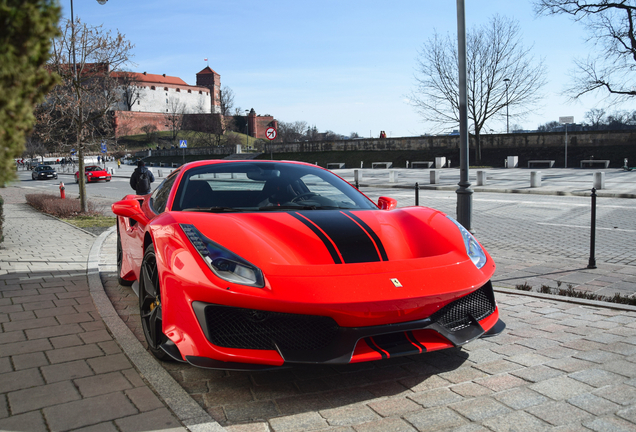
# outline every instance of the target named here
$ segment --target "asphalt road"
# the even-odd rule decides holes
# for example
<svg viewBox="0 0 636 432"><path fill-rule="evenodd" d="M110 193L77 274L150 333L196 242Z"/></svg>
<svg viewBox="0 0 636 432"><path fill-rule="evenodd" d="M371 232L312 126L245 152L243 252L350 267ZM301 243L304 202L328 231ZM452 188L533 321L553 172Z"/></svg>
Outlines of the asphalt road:
<svg viewBox="0 0 636 432"><path fill-rule="evenodd" d="M516 194L476 192L473 196L473 227L480 242L490 251L534 253L550 256L587 260L590 249L590 197ZM636 265L636 220L633 216L636 210L636 200L616 198L599 198L597 202L597 221L596 258L598 262ZM88 197L107 208L109 204L132 192L127 177L114 177L112 181L87 184ZM41 192L59 194L59 182L64 180L67 195L76 196L79 192L72 175L60 174L58 180L31 180L31 171L20 171L18 175L20 180L19 186ZM451 191L420 190L420 204L436 208L452 216L456 214L457 195ZM388 196L396 198L399 206L414 205L414 191L406 189L369 187L360 189L376 202L379 196ZM132 167L126 167L119 171L132 171ZM155 187L162 179L158 177Z"/></svg>

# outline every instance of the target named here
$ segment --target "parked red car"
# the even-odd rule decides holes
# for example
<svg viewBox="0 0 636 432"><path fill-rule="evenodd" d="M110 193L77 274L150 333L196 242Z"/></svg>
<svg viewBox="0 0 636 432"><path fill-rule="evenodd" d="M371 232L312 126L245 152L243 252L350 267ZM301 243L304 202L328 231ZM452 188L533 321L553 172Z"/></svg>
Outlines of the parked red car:
<svg viewBox="0 0 636 432"><path fill-rule="evenodd" d="M112 176L103 168L97 165L89 165L85 167L85 177L87 183L92 182L103 180L107 181L107 182L111 181ZM76 183L79 183L79 170L75 174Z"/></svg>
<svg viewBox="0 0 636 432"><path fill-rule="evenodd" d="M117 265L119 282L138 291L142 327L151 352L160 359L171 358L205 368L249 370L273 368L301 363L355 363L422 353L459 346L478 338L497 335L503 328L490 280L496 268L492 259L472 235L455 220L436 210L420 206L396 208L396 200L382 196L377 204L332 172L305 163L266 161L196 161L176 169L150 196L129 195L111 206L117 217Z"/></svg>

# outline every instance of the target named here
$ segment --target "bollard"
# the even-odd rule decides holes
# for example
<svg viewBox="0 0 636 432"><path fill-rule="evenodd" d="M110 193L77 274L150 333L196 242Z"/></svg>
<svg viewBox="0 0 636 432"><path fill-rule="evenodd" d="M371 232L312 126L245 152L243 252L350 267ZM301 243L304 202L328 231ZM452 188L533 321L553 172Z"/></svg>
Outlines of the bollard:
<svg viewBox="0 0 636 432"><path fill-rule="evenodd" d="M541 171L532 171L531 174L530 183L530 187L541 187L541 180L542 182L541 175Z"/></svg>
<svg viewBox="0 0 636 432"><path fill-rule="evenodd" d="M360 171L356 169L355 171L354 169L354 181L356 189L359 189L359 183L361 179L362 176Z"/></svg>
<svg viewBox="0 0 636 432"><path fill-rule="evenodd" d="M408 170L409 166L409 162L407 159L406 163L406 167Z"/></svg>
<svg viewBox="0 0 636 432"><path fill-rule="evenodd" d="M60 189L61 199L65 199L65 187L63 182L60 182L59 191Z"/></svg>
<svg viewBox="0 0 636 432"><path fill-rule="evenodd" d="M417 181L415 184L415 206L419 206L419 184Z"/></svg>
<svg viewBox="0 0 636 432"><path fill-rule="evenodd" d="M476 171L477 178L476 183L477 186L482 186L486 185L486 172L481 170L477 170L479 171Z"/></svg>
<svg viewBox="0 0 636 432"><path fill-rule="evenodd" d="M596 220L596 189L592 187L591 200L591 221L590 244L590 256L587 268L590 269L596 269L595 250L595 242Z"/></svg>
<svg viewBox="0 0 636 432"><path fill-rule="evenodd" d="M395 170L390 170L389 173L389 182L392 183L396 183L398 178L398 172Z"/></svg>
<svg viewBox="0 0 636 432"><path fill-rule="evenodd" d="M160 168L158 171L158 177L162 177L162 171Z"/></svg>
<svg viewBox="0 0 636 432"><path fill-rule="evenodd" d="M605 180L605 172L596 172L593 174L594 178L593 183L593 187L597 190L603 189L605 188L604 184Z"/></svg>
<svg viewBox="0 0 636 432"><path fill-rule="evenodd" d="M363 166L363 161L361 161L360 167L362 170Z"/></svg>
<svg viewBox="0 0 636 432"><path fill-rule="evenodd" d="M431 170L430 173L430 184L439 184L440 180L440 172L435 170Z"/></svg>

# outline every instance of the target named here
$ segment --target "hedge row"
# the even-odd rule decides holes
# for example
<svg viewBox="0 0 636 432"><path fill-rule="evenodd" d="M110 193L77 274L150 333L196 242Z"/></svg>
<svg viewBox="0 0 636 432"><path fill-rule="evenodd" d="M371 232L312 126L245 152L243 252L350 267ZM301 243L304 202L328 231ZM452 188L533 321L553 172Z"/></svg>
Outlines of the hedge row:
<svg viewBox="0 0 636 432"><path fill-rule="evenodd" d="M70 218L82 215L95 216L100 214L93 203L87 201L87 213L82 213L80 201L77 199L62 199L56 195L48 194L28 194L25 196L28 204L40 211L54 216L60 218Z"/></svg>

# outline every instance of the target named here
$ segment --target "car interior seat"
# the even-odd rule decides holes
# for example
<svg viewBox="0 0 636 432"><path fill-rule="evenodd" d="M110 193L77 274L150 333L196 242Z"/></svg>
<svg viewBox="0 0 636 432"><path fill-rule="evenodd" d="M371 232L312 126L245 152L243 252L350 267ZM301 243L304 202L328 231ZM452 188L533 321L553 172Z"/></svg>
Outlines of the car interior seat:
<svg viewBox="0 0 636 432"><path fill-rule="evenodd" d="M195 208L206 208L215 207L213 191L208 182L204 180L193 180L191 179L186 189L182 205L182 209Z"/></svg>

